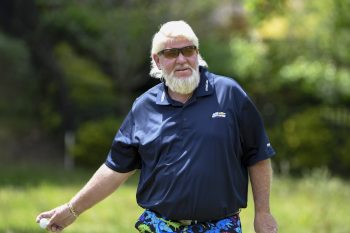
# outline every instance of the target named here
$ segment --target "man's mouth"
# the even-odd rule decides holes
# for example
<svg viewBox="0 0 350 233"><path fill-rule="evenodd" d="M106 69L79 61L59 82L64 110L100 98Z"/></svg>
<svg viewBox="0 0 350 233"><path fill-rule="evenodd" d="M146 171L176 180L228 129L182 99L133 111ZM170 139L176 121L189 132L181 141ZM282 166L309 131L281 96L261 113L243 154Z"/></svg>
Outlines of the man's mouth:
<svg viewBox="0 0 350 233"><path fill-rule="evenodd" d="M178 67L180 68L175 68L175 73L182 76L182 75L186 76L191 74L192 72L191 68L189 67Z"/></svg>
<svg viewBox="0 0 350 233"><path fill-rule="evenodd" d="M183 67L185 68L178 68L174 70L176 71L186 71L191 69L187 67Z"/></svg>

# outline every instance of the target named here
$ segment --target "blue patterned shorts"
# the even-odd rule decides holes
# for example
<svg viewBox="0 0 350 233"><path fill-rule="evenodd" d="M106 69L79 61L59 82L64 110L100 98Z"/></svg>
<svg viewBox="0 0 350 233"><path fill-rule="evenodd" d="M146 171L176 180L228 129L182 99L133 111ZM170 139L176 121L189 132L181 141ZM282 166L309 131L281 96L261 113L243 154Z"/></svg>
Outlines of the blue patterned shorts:
<svg viewBox="0 0 350 233"><path fill-rule="evenodd" d="M134 227L141 233L242 233L240 219L238 214L219 220L211 221L196 223L189 225L184 225L177 221L167 219L152 211L146 210L139 218Z"/></svg>

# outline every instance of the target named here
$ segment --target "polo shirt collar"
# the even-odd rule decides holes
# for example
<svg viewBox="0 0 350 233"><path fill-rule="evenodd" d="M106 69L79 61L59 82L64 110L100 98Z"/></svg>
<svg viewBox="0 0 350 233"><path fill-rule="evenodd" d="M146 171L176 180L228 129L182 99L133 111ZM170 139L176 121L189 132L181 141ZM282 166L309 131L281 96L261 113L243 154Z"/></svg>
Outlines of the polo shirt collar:
<svg viewBox="0 0 350 233"><path fill-rule="evenodd" d="M207 96L212 94L214 89L213 86L213 79L207 69L201 66L199 67L200 77L200 82L197 88L196 88L194 92L194 96L197 98L198 97ZM156 100L156 104L159 105L170 105L172 104L169 96L167 92L167 87L166 87L164 82L162 82L162 83L159 87Z"/></svg>
<svg viewBox="0 0 350 233"><path fill-rule="evenodd" d="M194 93L196 97L200 97L210 95L212 94L214 89L213 85L213 78L205 67L200 66L199 68L200 74L200 82Z"/></svg>
<svg viewBox="0 0 350 233"><path fill-rule="evenodd" d="M170 105L170 102L168 100L166 87L163 81L162 81L161 85L159 85L156 101L156 104L159 105Z"/></svg>

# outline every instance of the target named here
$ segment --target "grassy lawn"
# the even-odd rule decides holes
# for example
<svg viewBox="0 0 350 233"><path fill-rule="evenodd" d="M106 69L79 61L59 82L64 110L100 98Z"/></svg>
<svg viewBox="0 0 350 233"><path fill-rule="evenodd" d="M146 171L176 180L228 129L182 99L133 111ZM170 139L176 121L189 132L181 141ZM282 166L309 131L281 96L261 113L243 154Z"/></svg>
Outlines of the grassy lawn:
<svg viewBox="0 0 350 233"><path fill-rule="evenodd" d="M272 210L279 224L281 233L315 233L346 233L350 232L350 221L347 220L350 212L350 183L331 177L325 172L319 171L308 174L304 179L294 179L283 177L275 177L272 192ZM69 200L91 176L94 171L76 170L71 172L52 168L41 169L33 167L25 168L0 167L0 233L32 233L43 232L35 222L35 217L39 212L50 209ZM137 205L135 199L136 177L122 186L119 190L98 205L86 212L72 225L63 232L70 233L112 233L136 232L133 227L135 221L142 211ZM241 216L243 228L243 232L248 233L254 232L252 225L253 221L253 203L250 196L249 208L242 210Z"/></svg>

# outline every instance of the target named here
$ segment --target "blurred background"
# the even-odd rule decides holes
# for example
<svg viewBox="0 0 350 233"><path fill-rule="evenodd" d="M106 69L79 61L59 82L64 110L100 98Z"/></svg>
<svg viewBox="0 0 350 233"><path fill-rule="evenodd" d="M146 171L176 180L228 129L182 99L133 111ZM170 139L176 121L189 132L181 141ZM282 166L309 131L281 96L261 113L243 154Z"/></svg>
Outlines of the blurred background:
<svg viewBox="0 0 350 233"><path fill-rule="evenodd" d="M350 2L342 0L229 0L181 0L175 1L159 0L0 0L0 228L0 232L39 232L34 222L36 214L68 200L104 161L115 134L136 97L159 82L149 77L151 39L161 24L171 20L183 19L189 23L199 38L201 54L208 63L210 71L234 78L241 84L255 102L263 117L272 144L278 153L273 160L276 179L272 200L282 232L317 232L350 232L350 225L341 221L349 210L350 127ZM68 229L67 232L133 232L132 223L140 211L135 204L133 212L121 222L113 219L115 206L134 202L136 179L131 181L120 193L125 195L125 201L110 200L100 208L100 214L87 215L79 227ZM251 205L244 223L246 232L253 232L251 225L253 214ZM111 213L92 226L93 220L109 211ZM100 230L101 220L106 228ZM130 203L123 211L130 211ZM20 223L17 218L25 219Z"/></svg>

